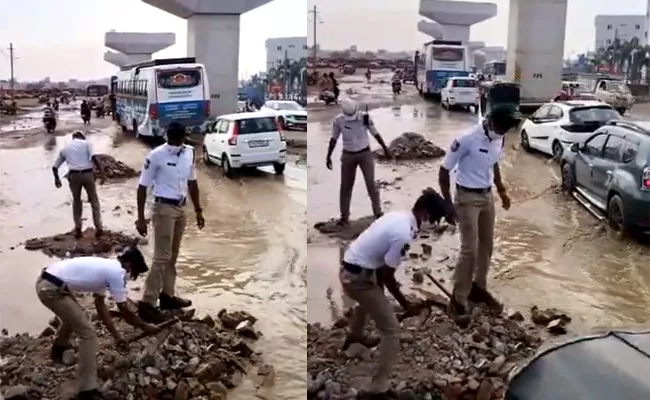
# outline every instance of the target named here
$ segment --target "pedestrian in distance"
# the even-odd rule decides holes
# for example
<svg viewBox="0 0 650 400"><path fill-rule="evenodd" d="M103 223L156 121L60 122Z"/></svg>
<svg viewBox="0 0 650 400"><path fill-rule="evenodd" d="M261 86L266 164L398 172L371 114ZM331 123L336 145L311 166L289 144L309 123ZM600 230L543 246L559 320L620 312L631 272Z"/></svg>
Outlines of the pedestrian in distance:
<svg viewBox="0 0 650 400"><path fill-rule="evenodd" d="M456 180L456 194L453 202L460 235L460 252L455 270L453 296L449 304L449 314L458 321L467 321L468 310L468 301L475 303L483 303L493 310L501 312L504 306L487 290L487 278L493 250L495 217L495 208L492 187L495 186L505 211L510 208L511 202L501 176L499 164L505 141L504 135L519 124L519 117L506 107L493 109L487 116L484 122L473 127L467 132L454 140L439 170L439 184L443 197L451 203L450 184L450 171L457 167Z"/></svg>
<svg viewBox="0 0 650 400"><path fill-rule="evenodd" d="M154 207L153 205L152 221L154 241L154 252L151 270L146 277L144 295L138 306L141 317L150 322L162 322L165 318L160 310L180 309L192 305L191 301L175 295L176 263L186 223L185 207L188 191L195 210L197 227L202 230L205 223L199 197L199 190L194 167L195 153L192 147L184 144L185 138L185 127L175 122L169 125L166 132L167 142L157 147L147 155L139 180L137 192L137 202L138 218L135 224L138 232L143 236L147 236L148 228L144 212L147 189L153 185ZM160 308L156 307L160 300Z"/></svg>
<svg viewBox="0 0 650 400"><path fill-rule="evenodd" d="M383 149L386 157L390 157L390 153L382 137L377 130L374 123L367 112L360 112L358 103L346 97L341 102L342 114L333 119L332 136L330 140L326 158L326 166L329 170L333 169L331 157L336 146L338 139L342 136L341 175L339 203L340 207L340 214L339 225L346 227L349 223L351 199L358 167L363 175L367 191L371 201L373 215L377 218L382 215L380 197L375 180L375 164L374 155L371 150L368 132L370 132Z"/></svg>
<svg viewBox="0 0 650 400"><path fill-rule="evenodd" d="M415 305L408 301L401 292L395 277L395 273L410 244L423 222L438 222L443 218L452 223L452 210L438 193L429 188L418 197L410 211L391 211L375 221L352 243L344 254L339 276L344 293L358 303L349 322L350 330L344 344L344 351L351 343L358 343L367 347L373 347L380 343L378 365L369 389L371 399L389 399L389 378L399 350L399 334L400 326L391 304L384 293L384 286L409 316L418 315L422 305ZM382 339L365 336L363 332L369 315L373 319Z"/></svg>
<svg viewBox="0 0 650 400"><path fill-rule="evenodd" d="M81 193L84 189L91 205L95 234L99 238L103 233L103 228L100 203L97 192L96 179L99 178L100 185L104 185L105 179L104 169L95 152L92 145L81 131L75 131L72 135L72 141L61 150L52 168L55 186L59 188L63 185L57 171L64 162L68 165L68 178L70 190L72 194L72 210L74 225L74 236L79 240L82 236L82 220L83 206L81 198ZM98 176L94 174L93 165L99 172Z"/></svg>
<svg viewBox="0 0 650 400"><path fill-rule="evenodd" d="M79 257L54 262L44 269L37 279L35 289L40 302L53 312L60 321L51 350L52 362L63 364L63 355L66 350L71 349L70 338L73 333L79 336L77 376L77 400L93 400L104 399L98 389L97 364L96 358L99 345L96 333L88 317L77 301L73 292L93 293L95 307L99 318L120 348L128 350L128 344L115 327L105 302L105 293L107 289L116 303L123 319L129 324L150 334L159 332L159 327L144 322L128 307L126 281L129 276L133 281L148 270L144 257L136 247L128 247L116 260L100 257Z"/></svg>

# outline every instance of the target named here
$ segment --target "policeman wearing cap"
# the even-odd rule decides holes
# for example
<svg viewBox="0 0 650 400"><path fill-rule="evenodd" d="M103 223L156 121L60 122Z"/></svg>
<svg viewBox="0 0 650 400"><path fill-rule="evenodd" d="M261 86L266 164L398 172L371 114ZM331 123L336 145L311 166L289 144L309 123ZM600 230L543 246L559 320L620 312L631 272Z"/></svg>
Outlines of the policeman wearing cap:
<svg viewBox="0 0 650 400"><path fill-rule="evenodd" d="M456 194L453 202L460 234L460 252L455 270L453 296L449 305L449 313L455 317L468 316L468 301L485 304L494 310L501 311L503 306L487 290L487 277L493 249L495 214L494 198L492 188L494 186L505 210L510 209L510 199L502 179L498 163L504 146L505 134L519 124L519 119L508 108L496 108L490 112L484 122L473 127L467 132L453 141L439 171L439 184L443 197L451 203L450 184L450 172L456 167Z"/></svg>
<svg viewBox="0 0 650 400"><path fill-rule="evenodd" d="M333 167L331 158L339 137L342 137L343 147L341 158L340 207L340 225L347 225L349 221L351 199L358 168L362 172L368 194L371 201L373 214L377 218L382 215L380 198L375 179L375 165L374 156L370 148L369 131L384 150L386 157L391 155L382 137L377 130L368 113L360 113L358 103L346 97L341 103L342 114L336 117L333 122L332 131L326 158L326 167L331 171Z"/></svg>
<svg viewBox="0 0 650 400"><path fill-rule="evenodd" d="M96 237L100 237L103 232L100 203L98 198L97 189L95 182L96 177L93 171L94 166L99 172L100 185L104 184L105 178L103 167L96 154L90 142L87 141L85 135L80 131L75 131L72 135L72 141L61 150L52 168L55 186L59 189L62 185L58 172L58 168L65 162L68 167L68 178L70 190L72 194L72 210L74 225L74 234L77 239L82 238L82 217L83 207L81 197L82 190L85 190L91 205L93 221L95 228L95 233Z"/></svg>
<svg viewBox="0 0 650 400"><path fill-rule="evenodd" d="M98 390L96 354L98 350L97 336L89 319L74 297L73 292L94 293L94 304L100 319L119 345L123 348L126 343L122 336L116 329L104 300L106 289L110 293L125 321L131 325L148 333L157 333L159 328L142 321L128 306L126 282L129 277L134 280L148 270L144 257L136 247L128 247L116 260L99 257L80 257L63 260L52 263L43 270L36 281L36 293L41 302L62 321L57 331L51 351L51 357L54 362L62 364L63 351L71 348L70 339L72 333L76 333L80 339L78 350L78 391L76 399L83 400L94 400L103 398Z"/></svg>
<svg viewBox="0 0 650 400"><path fill-rule="evenodd" d="M152 217L154 248L152 267L146 278L144 295L138 306L140 315L144 319L151 322L161 322L164 318L157 306L160 300L160 309L177 309L190 306L191 301L175 296L176 263L186 223L185 208L188 191L194 207L198 229L202 229L205 223L199 198L199 190L194 167L195 153L192 147L184 144L185 138L185 129L181 124L174 122L169 125L166 133L167 142L151 151L146 158L140 177L137 193L138 218L136 222L136 228L143 237L147 234L147 223L144 213L147 190L153 184L154 203Z"/></svg>

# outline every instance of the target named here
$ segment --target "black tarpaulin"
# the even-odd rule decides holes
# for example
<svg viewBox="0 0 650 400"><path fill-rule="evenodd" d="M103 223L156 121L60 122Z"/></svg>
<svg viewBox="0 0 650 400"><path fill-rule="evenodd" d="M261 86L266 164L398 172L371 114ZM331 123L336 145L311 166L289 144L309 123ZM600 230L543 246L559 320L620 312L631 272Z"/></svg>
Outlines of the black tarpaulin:
<svg viewBox="0 0 650 400"><path fill-rule="evenodd" d="M511 379L506 395L505 400L643 400L650 399L650 331L638 332L628 332L618 331L595 336L583 337L548 349L540 353Z"/></svg>

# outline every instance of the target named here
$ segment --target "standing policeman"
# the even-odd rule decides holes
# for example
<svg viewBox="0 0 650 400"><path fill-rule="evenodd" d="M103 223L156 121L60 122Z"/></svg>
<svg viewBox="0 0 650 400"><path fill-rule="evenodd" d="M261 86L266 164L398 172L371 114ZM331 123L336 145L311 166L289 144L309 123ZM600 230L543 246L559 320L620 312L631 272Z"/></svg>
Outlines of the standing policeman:
<svg viewBox="0 0 650 400"><path fill-rule="evenodd" d="M147 224L144 213L147 188L153 185L154 204L152 218L154 237L154 253L151 269L146 278L144 295L138 306L140 316L150 322L161 322L164 318L157 306L160 299L160 309L177 309L191 306L191 301L175 296L176 263L186 223L184 208L188 192L194 206L198 228L202 229L205 224L199 198L199 191L194 168L195 153L192 147L184 144L185 136L185 129L181 124L174 122L169 125L167 131L167 142L151 151L146 158L140 177L137 195L138 218L136 222L136 228L143 237L147 234Z"/></svg>
<svg viewBox="0 0 650 400"><path fill-rule="evenodd" d="M349 224L350 204L357 171L357 167L361 168L368 194L371 200L373 214L377 218L382 215L379 192L375 182L375 167L374 156L370 148L368 130L384 150L386 157L390 156L389 150L368 114L360 112L358 103L350 99L344 99L341 104L342 114L336 117L333 122L332 133L326 158L326 165L329 170L333 169L331 157L339 137L343 138L343 148L341 158L340 209L340 226Z"/></svg>
<svg viewBox="0 0 650 400"><path fill-rule="evenodd" d="M461 240L460 253L455 270L453 296L449 304L449 313L455 317L465 317L468 312L468 300L477 303L482 303L500 312L503 306L486 290L488 272L493 249L495 212L492 184L494 183L505 210L510 209L510 199L502 180L498 162L502 152L506 132L518 125L519 120L515 117L512 111L506 108L498 108L490 112L485 122L474 127L468 132L453 141L439 172L439 184L443 196L447 201L451 201L450 188L450 171L457 166L455 206Z"/></svg>

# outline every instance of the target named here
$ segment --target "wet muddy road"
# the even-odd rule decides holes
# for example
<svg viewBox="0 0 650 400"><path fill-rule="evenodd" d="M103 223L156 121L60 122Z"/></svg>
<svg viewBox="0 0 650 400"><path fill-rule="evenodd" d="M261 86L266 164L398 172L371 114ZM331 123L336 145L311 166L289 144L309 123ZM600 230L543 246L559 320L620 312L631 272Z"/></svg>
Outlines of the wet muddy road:
<svg viewBox="0 0 650 400"><path fill-rule="evenodd" d="M526 311L533 304L564 309L576 317L576 329L647 322L650 318L650 248L636 242L616 238L576 202L558 191L559 168L545 156L521 152L515 133L507 138L505 158L500 162L513 204L508 212L498 207L495 250L489 284L508 306ZM334 157L334 172L325 169L325 156L332 118L338 110L335 106L310 113L308 145L309 194L308 313L310 322L330 322L333 315L338 315L343 300L338 283L337 272L341 244L320 234L312 228L314 223L338 216L338 199L340 142ZM476 114L464 112L447 112L436 104L420 101L410 105L383 107L384 102L392 100L383 88L376 90L360 83L342 85L343 91L352 88L357 100L371 104L371 114L379 130L388 142L406 130L420 133L439 146L447 148L454 137L477 121ZM408 209L421 190L429 185L437 189L437 172L441 160L407 164L378 165L376 176L389 185L380 190L385 209ZM406 261L406 273L417 267L427 267L450 288L459 240L457 234L445 233L433 243L433 254L430 261ZM371 214L370 203L359 171L352 202L352 219ZM432 285L412 285L408 276L401 276L408 290L440 293ZM413 96L414 88L407 84L407 96Z"/></svg>
<svg viewBox="0 0 650 400"><path fill-rule="evenodd" d="M306 170L298 166L288 166L284 177L278 177L266 170L231 181L223 177L220 170L198 163L198 177L206 223L205 229L199 232L194 223L194 217L188 207L188 223L177 267L179 271L178 292L192 299L199 314L208 313L215 314L222 308L247 310L259 318L259 328L264 334L257 347L277 370L276 389L277 399L303 398L306 388L304 371L306 367L306 245L304 239L306 227ZM15 136L14 140L1 140L0 161L1 208L0 219L0 325L13 333L23 331L39 332L49 317L49 311L38 302L33 289L37 274L50 260L40 252L26 251L18 244L30 238L60 233L72 229L70 195L65 186L59 190L54 188L50 168L58 150L70 136L46 137L43 133L12 131L1 134ZM119 183L107 183L99 189L104 224L107 228L136 234L134 227L136 179ZM139 170L148 146L116 132L107 120L94 122L89 135L97 151L108 153L130 166ZM254 391L249 382L228 397L247 399L254 398ZM143 281L128 284L134 289L131 298L138 299ZM89 204L84 204L85 224L91 224ZM147 258L151 258L152 246L144 246ZM22 140L23 146L8 146L17 140ZM76 119L63 113L62 119Z"/></svg>

